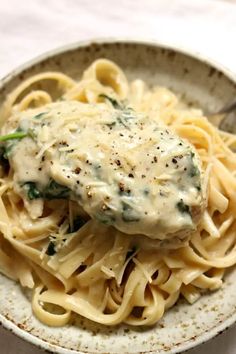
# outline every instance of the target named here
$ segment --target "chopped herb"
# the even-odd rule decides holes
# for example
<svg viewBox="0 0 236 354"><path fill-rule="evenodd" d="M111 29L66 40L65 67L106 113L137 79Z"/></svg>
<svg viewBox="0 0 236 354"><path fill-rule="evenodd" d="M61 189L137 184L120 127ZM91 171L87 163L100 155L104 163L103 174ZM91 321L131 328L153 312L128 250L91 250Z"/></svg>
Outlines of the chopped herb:
<svg viewBox="0 0 236 354"><path fill-rule="evenodd" d="M125 107L124 104L123 104L119 102L115 99L105 94L100 94L99 97L107 99L112 105L115 109L117 109L121 111L121 116L120 114L117 118L117 122L121 124L126 128L130 128L129 127L127 124L128 120L133 119L134 117L133 110L130 108ZM116 122L112 122L110 123L105 124L111 128L112 128L112 126L116 124Z"/></svg>
<svg viewBox="0 0 236 354"><path fill-rule="evenodd" d="M47 255L52 256L56 253L55 246L55 244L51 241L50 241L47 248L46 253Z"/></svg>
<svg viewBox="0 0 236 354"><path fill-rule="evenodd" d="M199 176L200 172L198 167L194 164L192 164L190 168L189 175L190 177Z"/></svg>
<svg viewBox="0 0 236 354"><path fill-rule="evenodd" d="M50 181L44 190L40 190L36 184L35 182L30 181L23 184L23 187L26 189L28 197L31 200L42 198L50 200L53 199L67 199L69 196L70 190L66 187L59 184L53 180L50 180Z"/></svg>
<svg viewBox="0 0 236 354"><path fill-rule="evenodd" d="M18 131L20 132L16 132L1 136L0 137L0 141L6 141L16 139L21 139L27 136L28 134L26 132Z"/></svg>
<svg viewBox="0 0 236 354"><path fill-rule="evenodd" d="M113 215L109 215L104 213L100 214L102 213L97 213L95 216L98 221L106 225L112 225L116 220L114 216Z"/></svg>
<svg viewBox="0 0 236 354"><path fill-rule="evenodd" d="M122 202L122 210L123 208L122 217L123 221L128 222L138 222L140 220L139 216L138 216L130 205L124 202Z"/></svg>
<svg viewBox="0 0 236 354"><path fill-rule="evenodd" d="M37 199L42 197L42 195L38 189L37 190L36 183L34 182L27 182L22 186L26 189L27 193L29 199L32 200Z"/></svg>
<svg viewBox="0 0 236 354"><path fill-rule="evenodd" d="M118 117L117 119L118 123L122 125L126 128L130 128L129 127L126 123L122 118L123 117Z"/></svg>
<svg viewBox="0 0 236 354"><path fill-rule="evenodd" d="M122 107L120 103L118 103L118 101L116 99L112 98L109 96L105 94L100 94L99 97L107 99L113 106L114 108L118 109L122 109Z"/></svg>
<svg viewBox="0 0 236 354"><path fill-rule="evenodd" d="M128 124L129 121L134 119L135 117L133 113L133 110L130 108L126 108L126 109L121 111L121 114L117 117L117 121L121 124L126 128L130 129L129 125Z"/></svg>
<svg viewBox="0 0 236 354"><path fill-rule="evenodd" d="M49 112L43 112L39 113L32 118L36 119L39 119L44 115L48 113Z"/></svg>
<svg viewBox="0 0 236 354"><path fill-rule="evenodd" d="M105 125L109 127L110 128L111 128L116 125L116 122L114 121L110 123L106 123Z"/></svg>
<svg viewBox="0 0 236 354"><path fill-rule="evenodd" d="M58 184L56 181L52 180L51 180L45 189L43 193L43 197L46 199L67 199L69 196L70 191L68 187Z"/></svg>
<svg viewBox="0 0 236 354"><path fill-rule="evenodd" d="M190 154L191 165L189 171L189 175L190 177L199 176L200 174L199 168L195 164L193 159L195 155L196 154L191 151Z"/></svg>

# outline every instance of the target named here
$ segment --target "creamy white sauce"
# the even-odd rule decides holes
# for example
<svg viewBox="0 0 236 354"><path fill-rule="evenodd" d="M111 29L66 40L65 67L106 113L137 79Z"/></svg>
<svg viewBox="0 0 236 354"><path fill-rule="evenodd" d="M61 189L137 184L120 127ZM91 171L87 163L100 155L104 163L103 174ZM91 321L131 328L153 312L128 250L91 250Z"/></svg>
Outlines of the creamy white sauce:
<svg viewBox="0 0 236 354"><path fill-rule="evenodd" d="M189 143L173 134L170 130L156 121L127 107L115 107L109 102L94 105L68 101L49 104L39 109L32 109L11 117L1 131L5 134L17 130L27 131L28 137L6 143L10 165L13 171L15 188L24 198L26 207L30 210L32 217L38 217L42 211L42 198L52 198L51 189L54 188L53 196L76 200L90 216L105 224L112 225L126 234L143 234L155 239L163 240L174 237L184 238L187 234L195 230L202 208L201 177L200 164L194 149ZM40 194L29 194L31 186Z"/></svg>

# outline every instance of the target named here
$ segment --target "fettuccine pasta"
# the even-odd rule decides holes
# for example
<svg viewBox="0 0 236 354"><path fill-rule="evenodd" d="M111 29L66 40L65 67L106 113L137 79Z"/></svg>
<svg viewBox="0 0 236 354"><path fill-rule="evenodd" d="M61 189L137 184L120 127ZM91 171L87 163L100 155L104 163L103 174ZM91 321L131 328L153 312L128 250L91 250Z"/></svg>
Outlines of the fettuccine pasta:
<svg viewBox="0 0 236 354"><path fill-rule="evenodd" d="M112 326L123 322L135 326L155 324L164 314L182 296L192 305L204 291L218 290L222 285L225 271L236 263L236 156L234 150L236 137L213 126L200 110L187 107L174 93L163 87L150 88L140 78L129 83L121 68L109 60L99 59L90 65L79 82L60 72L45 72L27 79L9 94L2 108L1 117L0 240L0 272L32 290L32 309L37 319L50 326L64 326L70 321L73 312L99 323ZM43 87L45 82L53 82L57 89L58 95ZM118 174L127 177L128 188L117 179ZM118 154L110 166L108 160L114 151ZM141 145L137 148L135 134L140 137ZM100 200L104 197L106 201L100 210ZM149 151L152 156L149 168L146 164L149 158ZM105 166L98 164L100 157ZM124 138L119 146L119 136ZM148 181L147 176L151 177L155 182ZM85 186L86 178L90 178L89 183ZM152 155L155 147L158 155Z"/></svg>

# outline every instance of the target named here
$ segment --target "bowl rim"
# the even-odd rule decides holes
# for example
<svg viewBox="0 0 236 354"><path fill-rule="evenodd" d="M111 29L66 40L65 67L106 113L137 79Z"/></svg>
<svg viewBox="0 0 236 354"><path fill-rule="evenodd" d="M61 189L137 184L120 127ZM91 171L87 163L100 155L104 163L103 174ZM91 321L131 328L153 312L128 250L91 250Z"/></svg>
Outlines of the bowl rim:
<svg viewBox="0 0 236 354"><path fill-rule="evenodd" d="M163 49L175 51L202 62L210 66L220 72L236 84L236 73L223 64L219 62L210 56L204 54L200 51L191 49L187 46L176 44L176 42L156 40L154 39L150 39L122 37L100 37L84 40L78 41L74 41L70 43L58 46L50 50L48 50L28 60L22 64L18 65L15 69L10 70L10 72L0 78L0 89L11 80L15 76L19 74L25 70L37 64L46 59L52 58L53 56L65 53L65 52L72 51L78 48L83 48L95 45L114 44L147 45L145 46L159 47Z"/></svg>
<svg viewBox="0 0 236 354"><path fill-rule="evenodd" d="M194 59L203 63L220 72L232 82L236 85L236 73L211 57L203 54L199 51L191 49L185 46L170 42L151 39L116 37L105 37L78 41L57 47L33 58L20 65L15 69L11 70L8 74L0 78L0 89L2 89L10 80L31 67L38 64L44 60L49 59L57 55L61 54L81 48L85 48L94 45L115 44L144 45L173 51ZM0 326L16 335L21 339L42 349L50 353L59 354L81 354L90 353L65 348L58 345L52 344L21 328L15 323L0 313ZM196 347L221 334L236 323L236 310L227 319L211 328L210 330L196 337L190 339L177 348L177 346L167 352L168 351L146 351L141 353L150 354L175 354L182 353L194 347Z"/></svg>

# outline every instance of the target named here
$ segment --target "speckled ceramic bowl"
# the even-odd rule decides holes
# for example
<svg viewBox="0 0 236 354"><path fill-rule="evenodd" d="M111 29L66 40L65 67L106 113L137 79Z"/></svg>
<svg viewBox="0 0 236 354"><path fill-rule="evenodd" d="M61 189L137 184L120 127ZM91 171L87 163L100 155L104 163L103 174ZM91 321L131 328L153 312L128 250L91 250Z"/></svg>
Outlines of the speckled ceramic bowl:
<svg viewBox="0 0 236 354"><path fill-rule="evenodd" d="M31 306L28 295L15 283L0 275L0 320L5 327L29 342L54 353L72 354L89 353L178 353L204 342L221 332L236 321L236 269L229 273L225 280L223 287L218 291L204 296L192 306L184 302L180 302L167 312L162 320L151 328L134 328L127 326L118 326L110 328L97 325L79 317L75 317L72 324L62 328L50 328L42 324L32 315ZM95 58L104 57L113 60L122 67L130 80L138 77L147 81L150 85L155 84L167 86L184 97L188 102L200 106L204 109L216 109L236 96L236 77L221 66L203 58L198 54L156 43L146 43L138 41L120 41L108 40L89 43L80 43L65 47L47 54L27 64L9 75L1 81L0 92L0 103L5 95L23 80L33 74L48 70L60 70L76 79L80 78L82 72Z"/></svg>

